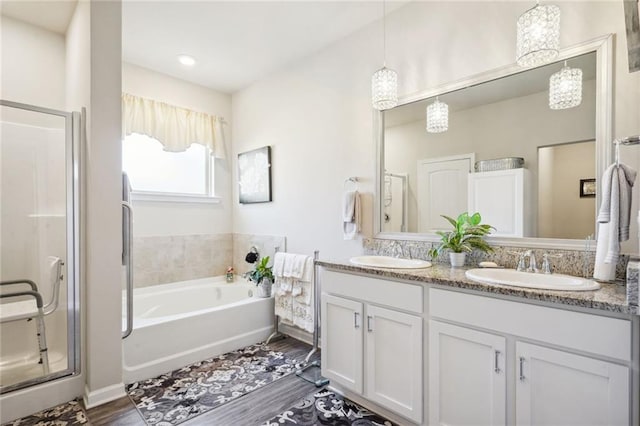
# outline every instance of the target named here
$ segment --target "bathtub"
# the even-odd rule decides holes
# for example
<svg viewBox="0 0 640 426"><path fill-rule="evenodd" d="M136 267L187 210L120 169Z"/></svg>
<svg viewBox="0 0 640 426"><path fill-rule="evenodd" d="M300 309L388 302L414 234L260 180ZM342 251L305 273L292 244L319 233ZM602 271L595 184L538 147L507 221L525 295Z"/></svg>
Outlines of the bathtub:
<svg viewBox="0 0 640 426"><path fill-rule="evenodd" d="M255 298L255 286L238 277L235 283L226 283L223 277L211 277L134 289L133 303L134 309L133 332L123 342L123 378L126 384L153 377L198 361L265 340L273 330L274 306L273 298Z"/></svg>

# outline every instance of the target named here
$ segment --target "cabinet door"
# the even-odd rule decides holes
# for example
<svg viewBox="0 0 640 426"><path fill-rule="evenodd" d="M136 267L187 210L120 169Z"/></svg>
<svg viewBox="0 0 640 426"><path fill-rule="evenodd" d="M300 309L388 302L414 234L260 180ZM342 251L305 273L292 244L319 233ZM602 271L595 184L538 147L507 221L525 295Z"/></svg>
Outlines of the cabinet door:
<svg viewBox="0 0 640 426"><path fill-rule="evenodd" d="M431 320L429 334L429 425L505 425L506 408L505 341L503 337Z"/></svg>
<svg viewBox="0 0 640 426"><path fill-rule="evenodd" d="M365 378L366 390L365 397L418 423L422 421L423 404L422 399L422 318L417 316L369 305L367 305L365 322L364 326L366 330L366 373Z"/></svg>
<svg viewBox="0 0 640 426"><path fill-rule="evenodd" d="M363 337L362 330L363 304L355 301L329 295L323 294L321 315L322 321L322 355L321 360L322 372L324 376L350 390L361 394L363 390Z"/></svg>
<svg viewBox="0 0 640 426"><path fill-rule="evenodd" d="M518 376L516 382L516 424L521 425L629 425L629 368L619 365L544 347L517 342L516 347L516 372Z"/></svg>

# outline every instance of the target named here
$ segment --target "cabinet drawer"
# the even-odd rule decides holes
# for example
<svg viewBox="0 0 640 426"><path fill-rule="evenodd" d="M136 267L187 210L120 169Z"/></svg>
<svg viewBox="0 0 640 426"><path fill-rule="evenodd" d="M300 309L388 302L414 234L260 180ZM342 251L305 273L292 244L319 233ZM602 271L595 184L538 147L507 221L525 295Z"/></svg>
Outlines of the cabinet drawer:
<svg viewBox="0 0 640 426"><path fill-rule="evenodd" d="M338 295L361 300L398 309L421 314L423 311L423 287L419 285L413 285L356 275L332 271L323 269L320 283L323 293Z"/></svg>
<svg viewBox="0 0 640 426"><path fill-rule="evenodd" d="M477 327L549 343L595 354L627 361L631 360L631 325L630 321L546 307L439 289L430 289L429 298L429 312L432 317L471 325Z"/></svg>

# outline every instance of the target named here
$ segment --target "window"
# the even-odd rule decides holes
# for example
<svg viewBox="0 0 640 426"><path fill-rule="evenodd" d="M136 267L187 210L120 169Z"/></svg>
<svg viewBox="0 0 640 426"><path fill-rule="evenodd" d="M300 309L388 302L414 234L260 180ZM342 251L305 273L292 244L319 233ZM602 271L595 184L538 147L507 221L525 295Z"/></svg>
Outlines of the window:
<svg viewBox="0 0 640 426"><path fill-rule="evenodd" d="M214 162L208 147L198 144L191 144L187 150L182 152L172 152L164 151L161 143L157 140L142 134L133 133L125 137L123 144L123 170L128 174L134 194L155 195L154 199L167 198L178 196L213 198L213 170Z"/></svg>

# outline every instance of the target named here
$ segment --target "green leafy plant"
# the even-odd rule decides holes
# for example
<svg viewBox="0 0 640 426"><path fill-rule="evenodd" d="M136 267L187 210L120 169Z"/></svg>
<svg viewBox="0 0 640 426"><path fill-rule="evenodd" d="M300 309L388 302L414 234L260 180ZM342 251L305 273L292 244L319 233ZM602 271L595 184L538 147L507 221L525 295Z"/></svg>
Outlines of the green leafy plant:
<svg viewBox="0 0 640 426"><path fill-rule="evenodd" d="M257 285L261 283L265 278L273 282L274 276L273 277L272 267L267 266L271 257L267 256L262 258L256 266L255 269L244 274L244 277L255 283Z"/></svg>
<svg viewBox="0 0 640 426"><path fill-rule="evenodd" d="M489 224L481 224L481 216L478 212L470 215L466 211L454 219L444 215L440 215L449 222L453 227L453 231L438 231L437 233L441 238L439 245L431 249L428 254L433 258L437 257L443 250L448 250L455 253L471 252L475 249L485 252L492 252L493 248L486 243L484 237L491 233L491 229L496 229Z"/></svg>

